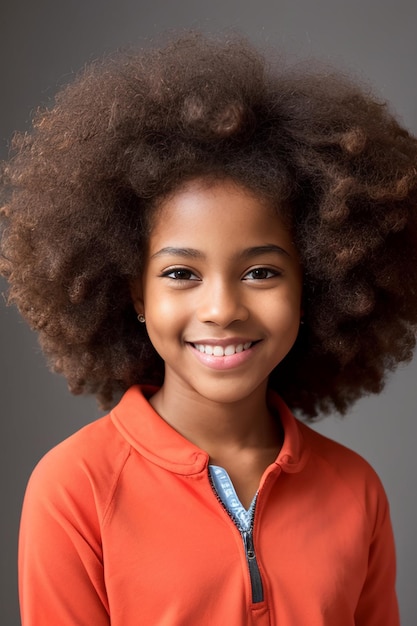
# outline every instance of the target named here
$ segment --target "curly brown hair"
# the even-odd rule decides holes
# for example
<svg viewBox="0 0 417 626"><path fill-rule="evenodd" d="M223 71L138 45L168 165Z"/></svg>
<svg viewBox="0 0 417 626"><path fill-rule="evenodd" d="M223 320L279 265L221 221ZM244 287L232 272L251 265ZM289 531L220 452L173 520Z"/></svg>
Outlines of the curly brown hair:
<svg viewBox="0 0 417 626"><path fill-rule="evenodd" d="M417 320L417 142L372 94L333 72L284 67L278 62L269 62L242 37L215 38L192 33L156 48L118 54L88 66L74 82L58 93L54 107L37 112L32 133L14 137L14 152L3 168L3 216L0 269L10 282L10 299L36 331L53 369L66 375L72 393L94 392L105 407L116 394L135 383L161 383L164 365L149 342L145 328L137 322L128 286L140 274L153 211L161 199L192 177L229 178L272 201L291 226L304 268L304 322L294 348L270 375L270 383L292 407L310 417L335 409L342 413L361 395L382 390L386 373L412 357Z"/></svg>

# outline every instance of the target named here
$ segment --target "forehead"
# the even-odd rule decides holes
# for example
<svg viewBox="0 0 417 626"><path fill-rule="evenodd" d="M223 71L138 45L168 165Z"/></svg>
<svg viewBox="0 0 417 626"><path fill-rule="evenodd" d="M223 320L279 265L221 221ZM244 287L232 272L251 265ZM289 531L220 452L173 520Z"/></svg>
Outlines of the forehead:
<svg viewBox="0 0 417 626"><path fill-rule="evenodd" d="M220 241L243 243L247 240L266 240L272 236L278 236L291 239L291 233L279 213L279 208L273 206L271 201L230 180L212 181L198 179L189 182L161 201L157 207L154 217L150 240L150 245L155 244L164 239L173 239L184 242L192 240L201 240L206 247L214 246Z"/></svg>

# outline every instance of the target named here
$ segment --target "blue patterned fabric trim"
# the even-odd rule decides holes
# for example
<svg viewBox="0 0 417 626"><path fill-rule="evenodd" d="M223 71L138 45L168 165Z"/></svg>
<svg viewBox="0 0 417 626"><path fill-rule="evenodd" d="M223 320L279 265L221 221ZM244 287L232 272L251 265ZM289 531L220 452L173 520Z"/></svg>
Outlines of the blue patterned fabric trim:
<svg viewBox="0 0 417 626"><path fill-rule="evenodd" d="M212 481L218 495L226 509L235 521L240 531L249 531L251 526L254 508L256 500L256 494L248 510L245 509L238 497L232 482L226 470L221 467L213 465L209 465L209 469Z"/></svg>

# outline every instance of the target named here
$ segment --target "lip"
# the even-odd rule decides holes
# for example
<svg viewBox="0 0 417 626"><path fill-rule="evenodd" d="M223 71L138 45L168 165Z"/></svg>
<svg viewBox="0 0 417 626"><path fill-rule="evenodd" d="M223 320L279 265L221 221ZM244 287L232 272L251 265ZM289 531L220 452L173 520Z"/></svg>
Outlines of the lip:
<svg viewBox="0 0 417 626"><path fill-rule="evenodd" d="M249 339L237 338L232 339L214 340L199 340L196 342L187 342L187 346L198 361L207 367L214 370L228 370L237 368L250 360L253 356L259 344L259 339L251 343ZM226 347L230 345L237 345L241 343L249 343L253 344L249 347L241 352L237 352L232 355L219 356L209 355L199 351L193 344L200 344Z"/></svg>
<svg viewBox="0 0 417 626"><path fill-rule="evenodd" d="M196 340L187 340L186 343L197 345L196 344L210 345L214 346L218 345L224 348L230 345L235 345L249 343L254 343L260 341L249 337L231 337L229 338L204 338Z"/></svg>

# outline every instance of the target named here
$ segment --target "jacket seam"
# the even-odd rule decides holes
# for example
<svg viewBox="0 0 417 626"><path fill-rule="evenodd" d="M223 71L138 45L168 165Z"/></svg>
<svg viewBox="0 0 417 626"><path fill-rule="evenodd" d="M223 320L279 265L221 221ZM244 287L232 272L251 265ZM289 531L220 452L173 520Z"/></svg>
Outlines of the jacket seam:
<svg viewBox="0 0 417 626"><path fill-rule="evenodd" d="M128 459L131 455L131 444L123 444L128 447L124 452L120 466L116 472L113 481L103 513L101 524L103 528L106 525L110 516L111 508L114 501L117 490L120 480L122 474Z"/></svg>

